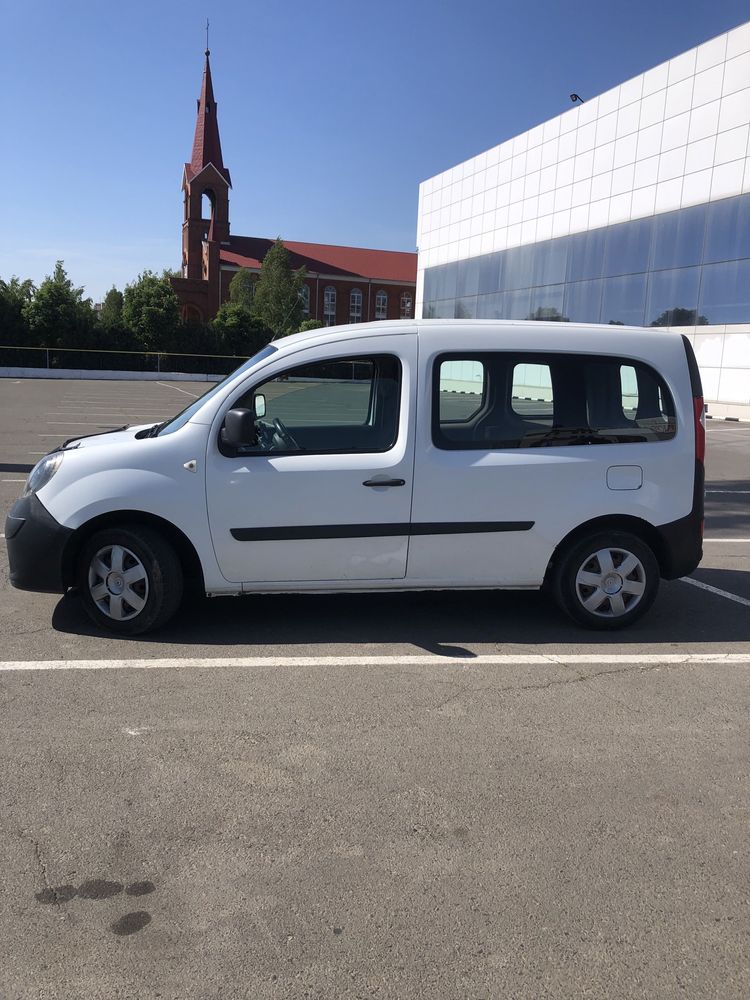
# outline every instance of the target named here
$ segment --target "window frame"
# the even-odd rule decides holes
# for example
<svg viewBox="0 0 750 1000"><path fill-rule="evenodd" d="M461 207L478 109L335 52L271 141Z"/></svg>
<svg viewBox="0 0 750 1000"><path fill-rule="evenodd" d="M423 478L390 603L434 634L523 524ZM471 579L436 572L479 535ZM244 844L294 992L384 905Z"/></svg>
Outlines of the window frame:
<svg viewBox="0 0 750 1000"><path fill-rule="evenodd" d="M382 321L387 319L388 309L388 294L384 289L380 289L376 292L375 301L375 320Z"/></svg>
<svg viewBox="0 0 750 1000"><path fill-rule="evenodd" d="M403 378L403 364L399 355L386 353L361 354L319 358L299 363L268 375L260 381L243 388L226 407L219 425L217 440L218 451L224 457L236 460L238 458L273 458L285 456L344 455L359 455L384 454L392 450L398 443L401 427L401 409ZM349 448L345 449L309 449L235 452L227 449L222 440L222 431L224 427L226 413L237 406L238 402L249 393L255 393L268 383L284 377L288 377L296 370L307 368L317 364L332 364L373 363L374 369L368 404L368 421L372 413L376 383L378 379L379 364L385 361L395 364L397 393L395 401L395 418L392 437L388 446L376 449L358 450Z"/></svg>
<svg viewBox="0 0 750 1000"><path fill-rule="evenodd" d="M360 288L356 287L350 290L349 299L349 324L361 323L363 314L363 295Z"/></svg>
<svg viewBox="0 0 750 1000"><path fill-rule="evenodd" d="M441 352L432 358L430 431L432 445L442 451L504 451L535 450L552 447L582 447L605 444L616 445L653 445L670 443L678 434L680 428L674 394L666 378L651 365L638 359L624 356L574 351L483 350L485 351ZM581 365L590 361L632 367L637 373L640 369L653 378L662 395L663 400L671 406L673 427L669 435L657 440L622 440L618 441L577 440L542 441L524 446L519 442L513 445L500 445L478 439L466 441L452 441L445 437L441 430L440 409L440 367L444 361L476 361L483 364L488 374L484 395L492 391L493 366L491 360L498 357L507 358L514 367L520 364L548 365L553 383L553 420L554 416L554 365L562 360L578 359ZM599 428L588 427L594 436ZM589 399L584 396L583 401L588 409ZM457 424L468 422L456 420L451 422ZM481 407L471 419L481 412Z"/></svg>
<svg viewBox="0 0 750 1000"><path fill-rule="evenodd" d="M335 286L328 285L324 287L323 304L323 322L326 327L336 325L337 311L337 290ZM328 322L329 318L333 321Z"/></svg>

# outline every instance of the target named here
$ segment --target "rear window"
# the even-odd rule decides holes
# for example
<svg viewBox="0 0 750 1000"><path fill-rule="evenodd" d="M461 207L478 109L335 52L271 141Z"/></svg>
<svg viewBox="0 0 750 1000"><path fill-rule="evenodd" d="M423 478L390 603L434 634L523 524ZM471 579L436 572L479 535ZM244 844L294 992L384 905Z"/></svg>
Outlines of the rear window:
<svg viewBox="0 0 750 1000"><path fill-rule="evenodd" d="M485 352L474 355L444 355L436 360L434 381L433 440L437 447L447 449L486 449L660 442L672 438L676 432L674 404L665 382L650 366L629 359L573 354L541 354L502 352Z"/></svg>

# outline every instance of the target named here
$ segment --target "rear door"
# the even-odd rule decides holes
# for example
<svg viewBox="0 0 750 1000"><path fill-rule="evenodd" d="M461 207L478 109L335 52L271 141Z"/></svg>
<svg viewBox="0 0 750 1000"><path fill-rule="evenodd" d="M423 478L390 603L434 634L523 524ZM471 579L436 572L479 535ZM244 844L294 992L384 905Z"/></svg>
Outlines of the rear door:
<svg viewBox="0 0 750 1000"><path fill-rule="evenodd" d="M450 349L424 356L420 375L428 389L420 400L412 526L408 579L459 585L540 586L554 548L573 528L596 517L619 514L659 523L665 482L682 494L685 469L683 442L676 440L674 403L666 385L648 365L622 358L547 351L458 351Z"/></svg>

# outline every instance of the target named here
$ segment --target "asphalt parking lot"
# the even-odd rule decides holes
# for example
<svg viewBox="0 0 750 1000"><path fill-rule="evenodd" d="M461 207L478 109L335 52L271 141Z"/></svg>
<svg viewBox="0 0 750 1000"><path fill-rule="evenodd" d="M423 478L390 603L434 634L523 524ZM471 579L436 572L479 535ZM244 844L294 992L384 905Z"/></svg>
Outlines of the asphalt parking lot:
<svg viewBox="0 0 750 1000"><path fill-rule="evenodd" d="M578 630L538 593L497 593L259 597L190 601L172 624L154 636L121 641L95 633L74 598L21 593L10 588L4 547L0 547L0 864L0 999L11 998L573 998L746 998L750 993L748 714L750 704L750 424L708 422L706 556L691 580L664 583L652 612L631 630L609 636ZM198 383L5 380L0 380L0 507L7 512L33 462L65 438L115 426L165 419L205 389Z"/></svg>

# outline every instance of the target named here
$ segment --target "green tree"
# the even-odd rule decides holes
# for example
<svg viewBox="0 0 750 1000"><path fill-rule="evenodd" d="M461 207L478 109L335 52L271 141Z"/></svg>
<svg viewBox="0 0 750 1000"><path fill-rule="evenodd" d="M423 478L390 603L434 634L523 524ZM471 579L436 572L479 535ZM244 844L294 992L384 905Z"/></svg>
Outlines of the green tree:
<svg viewBox="0 0 750 1000"><path fill-rule="evenodd" d="M24 306L24 315L29 326L30 338L38 346L83 348L93 346L95 339L94 334L96 319L90 299L83 299L83 288L75 288L67 275L62 261L57 261L52 275L45 278L34 295Z"/></svg>
<svg viewBox="0 0 750 1000"><path fill-rule="evenodd" d="M132 331L141 349L162 351L179 350L185 349L180 337L180 320L179 301L167 278L158 276L147 269L133 283L126 286L123 298L122 316L126 324Z"/></svg>
<svg viewBox="0 0 750 1000"><path fill-rule="evenodd" d="M97 335L100 347L110 350L137 351L140 345L134 333L126 323L123 317L123 308L124 298L123 293L113 286L106 294L98 315L99 321Z"/></svg>
<svg viewBox="0 0 750 1000"><path fill-rule="evenodd" d="M278 238L266 254L261 267L261 272L255 290L253 309L255 315L276 337L290 334L298 329L301 321L303 304L299 294L305 274L304 268L292 272L289 253L280 238Z"/></svg>
<svg viewBox="0 0 750 1000"><path fill-rule="evenodd" d="M255 290L258 279L248 268L241 268L233 277L229 286L229 301L234 304L252 309L254 300Z"/></svg>
<svg viewBox="0 0 750 1000"><path fill-rule="evenodd" d="M21 346L29 343L29 329L25 314L26 307L32 300L36 290L31 279L22 280L13 275L8 282L0 279L0 339L6 344L14 346Z"/></svg>
<svg viewBox="0 0 750 1000"><path fill-rule="evenodd" d="M222 304L212 324L212 329L215 337L217 351L222 354L231 354L249 357L268 343L272 335L268 329L247 306L229 301Z"/></svg>
<svg viewBox="0 0 750 1000"><path fill-rule="evenodd" d="M313 330L323 328L324 324L320 320L311 318L302 322L297 332L304 332Z"/></svg>
<svg viewBox="0 0 750 1000"><path fill-rule="evenodd" d="M113 286L105 295L99 315L100 322L106 326L111 326L123 322L123 302L124 298L123 293Z"/></svg>

